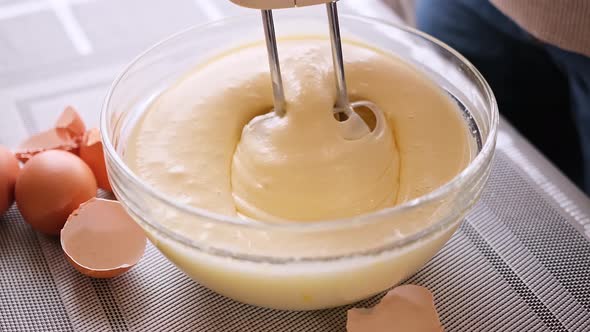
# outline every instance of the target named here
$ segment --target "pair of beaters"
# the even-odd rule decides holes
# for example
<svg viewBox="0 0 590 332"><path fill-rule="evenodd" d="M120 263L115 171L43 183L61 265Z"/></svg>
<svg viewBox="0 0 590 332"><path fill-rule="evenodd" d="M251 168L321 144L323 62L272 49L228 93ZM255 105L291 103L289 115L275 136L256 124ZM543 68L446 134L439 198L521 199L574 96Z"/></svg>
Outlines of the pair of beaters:
<svg viewBox="0 0 590 332"><path fill-rule="evenodd" d="M337 0L230 0L234 3L244 7L261 10L264 28L272 81L274 102L274 111L278 116L283 116L286 111L286 104L281 74L279 57L273 19L272 10L307 6L325 4L327 9L329 24L332 54L334 69L337 92L337 98L334 110L335 118L342 120L352 118L352 113L355 109L362 108L367 108L372 111L375 116L379 114L376 105L368 101L357 101L351 104L348 97L344 68L343 56L337 5Z"/></svg>

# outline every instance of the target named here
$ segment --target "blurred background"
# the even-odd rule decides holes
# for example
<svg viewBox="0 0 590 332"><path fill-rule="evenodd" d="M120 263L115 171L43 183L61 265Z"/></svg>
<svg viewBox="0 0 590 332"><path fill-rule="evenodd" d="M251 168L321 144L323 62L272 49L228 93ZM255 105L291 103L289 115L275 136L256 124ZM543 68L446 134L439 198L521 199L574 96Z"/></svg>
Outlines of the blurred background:
<svg viewBox="0 0 590 332"><path fill-rule="evenodd" d="M52 124L66 105L74 105L91 126L96 126L102 101L111 82L126 64L150 46L169 35L191 26L233 15L252 12L234 5L228 0L0 0L0 144L14 147L31 134L41 130ZM388 6L379 0L347 0L341 2L341 11L382 18L391 21L401 21ZM404 12L407 8L395 5L402 16L413 16Z"/></svg>

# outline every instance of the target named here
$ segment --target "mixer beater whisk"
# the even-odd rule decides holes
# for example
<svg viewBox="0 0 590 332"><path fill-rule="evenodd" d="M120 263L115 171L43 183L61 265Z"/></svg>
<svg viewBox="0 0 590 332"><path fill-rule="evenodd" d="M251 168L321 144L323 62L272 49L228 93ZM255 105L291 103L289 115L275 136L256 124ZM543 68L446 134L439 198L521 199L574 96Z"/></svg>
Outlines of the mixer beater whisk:
<svg viewBox="0 0 590 332"><path fill-rule="evenodd" d="M281 69L273 17L273 9L291 8L323 4L326 6L328 19L333 63L337 93L337 98L334 109L335 117L341 121L351 118L352 113L357 109L364 108L368 109L373 113L375 117L379 117L377 106L369 101L357 101L351 104L348 95L345 75L340 27L337 4L338 0L230 0L233 2L242 6L261 10L271 75L273 91L274 105L274 111L277 115L282 116L286 114L286 102L281 73Z"/></svg>

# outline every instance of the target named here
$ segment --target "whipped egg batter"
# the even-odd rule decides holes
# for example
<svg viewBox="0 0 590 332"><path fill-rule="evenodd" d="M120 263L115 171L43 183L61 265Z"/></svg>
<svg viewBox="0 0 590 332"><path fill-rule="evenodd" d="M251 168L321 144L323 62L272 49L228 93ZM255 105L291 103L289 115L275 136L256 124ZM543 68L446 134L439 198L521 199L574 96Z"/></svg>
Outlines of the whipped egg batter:
<svg viewBox="0 0 590 332"><path fill-rule="evenodd" d="M351 138L347 133L347 122L338 122L333 115L336 94L329 42L322 39L283 40L279 49L287 102L286 115L280 117L273 112L273 100L264 44L258 44L228 52L195 69L166 91L153 103L142 119L129 142L127 160L132 169L147 183L187 204L230 216L238 215L265 221L307 221L333 219L353 216L396 205L425 194L446 183L466 167L471 158L467 128L456 106L437 86L414 68L394 57L362 45L344 43L346 73L351 100L368 100L378 105L383 114L375 114L377 127Z"/></svg>
<svg viewBox="0 0 590 332"><path fill-rule="evenodd" d="M345 121L337 121L332 113L336 97L329 41L321 38L300 38L280 41L279 48L287 101L286 114L280 118L273 111L272 91L265 45L259 43L226 52L194 69L158 96L145 112L127 141L125 156L127 164L143 181L180 202L222 215L241 218L245 225L224 223L203 214L189 214L156 201L146 201L151 217L164 227L191 240L195 248L176 241L138 220L159 250L201 284L233 299L256 305L279 309L304 310L325 308L351 303L385 290L407 277L430 259L452 235L460 218L428 237L414 243L370 254L366 251L378 250L418 232L450 215L457 190L452 190L443 197L397 213L381 213L371 217L371 222L341 228L336 220L326 224L336 226L293 231L283 225L250 228L250 219L293 225L313 221L355 216L397 205L430 192L448 182L466 167L472 158L470 134L458 108L435 84L415 68L395 57L357 43L347 42L343 44L348 88L352 100L368 100L379 106L381 113L360 113L366 121L353 114ZM287 263L273 263L272 259L287 260Z"/></svg>

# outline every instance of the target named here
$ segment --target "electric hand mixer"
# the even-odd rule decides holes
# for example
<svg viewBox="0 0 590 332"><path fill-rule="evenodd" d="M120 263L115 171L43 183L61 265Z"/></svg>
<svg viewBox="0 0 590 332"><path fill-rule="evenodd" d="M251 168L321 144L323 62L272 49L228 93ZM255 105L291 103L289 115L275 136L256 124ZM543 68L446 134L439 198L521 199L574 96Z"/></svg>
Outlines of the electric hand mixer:
<svg viewBox="0 0 590 332"><path fill-rule="evenodd" d="M358 130L367 126L360 117L355 115L355 111L364 108L369 109L377 120L383 116L376 105L368 101L358 101L350 103L348 95L344 69L344 64L337 5L337 0L230 0L234 3L244 7L261 10L268 54L272 82L274 102L274 112L281 117L286 113L286 104L283 86L272 11L274 9L290 8L324 4L326 5L329 23L331 46L337 92L337 98L334 110L336 119L348 122L349 129L347 130L350 135L349 139L355 139L362 135L363 130ZM350 119L355 121L345 121Z"/></svg>

